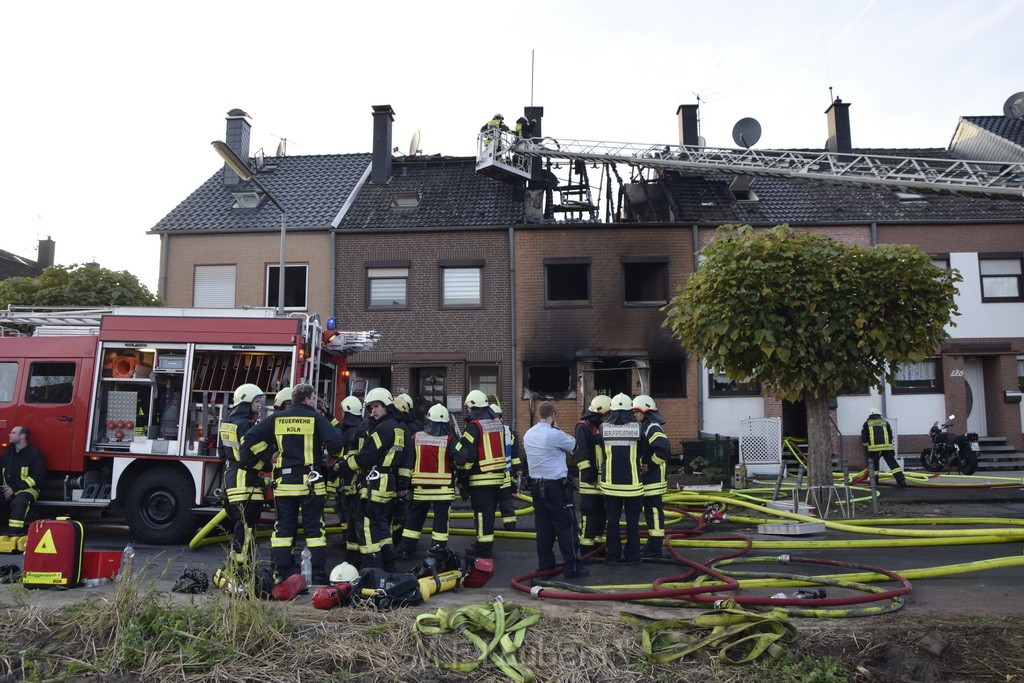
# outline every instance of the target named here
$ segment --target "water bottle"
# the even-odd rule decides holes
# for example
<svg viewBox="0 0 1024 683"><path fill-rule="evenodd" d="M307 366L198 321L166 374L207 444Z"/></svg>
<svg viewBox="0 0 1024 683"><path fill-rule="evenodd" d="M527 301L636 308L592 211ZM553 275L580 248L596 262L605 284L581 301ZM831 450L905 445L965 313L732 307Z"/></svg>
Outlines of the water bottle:
<svg viewBox="0 0 1024 683"><path fill-rule="evenodd" d="M307 585L311 585L312 581L312 576L311 553L308 547L304 547L301 556L300 573L305 580Z"/></svg>
<svg viewBox="0 0 1024 683"><path fill-rule="evenodd" d="M125 577L134 570L134 561L135 551L132 543L128 543L125 547L122 553L119 571L119 577Z"/></svg>
<svg viewBox="0 0 1024 683"><path fill-rule="evenodd" d="M774 599L824 599L826 596L826 590L823 588L815 588L817 589L799 590L790 594L782 592L770 596Z"/></svg>

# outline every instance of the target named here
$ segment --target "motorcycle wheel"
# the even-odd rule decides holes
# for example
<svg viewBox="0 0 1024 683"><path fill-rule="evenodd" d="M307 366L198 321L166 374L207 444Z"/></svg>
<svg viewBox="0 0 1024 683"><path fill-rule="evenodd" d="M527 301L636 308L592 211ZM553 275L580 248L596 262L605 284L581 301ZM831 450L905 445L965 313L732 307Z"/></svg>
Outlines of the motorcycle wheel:
<svg viewBox="0 0 1024 683"><path fill-rule="evenodd" d="M938 472L942 470L942 466L935 452L934 448L927 448L922 451L921 458L922 467L926 470L932 472Z"/></svg>
<svg viewBox="0 0 1024 683"><path fill-rule="evenodd" d="M965 449L960 452L958 468L961 474L966 475L970 475L976 472L978 464L977 455L972 451L968 449Z"/></svg>

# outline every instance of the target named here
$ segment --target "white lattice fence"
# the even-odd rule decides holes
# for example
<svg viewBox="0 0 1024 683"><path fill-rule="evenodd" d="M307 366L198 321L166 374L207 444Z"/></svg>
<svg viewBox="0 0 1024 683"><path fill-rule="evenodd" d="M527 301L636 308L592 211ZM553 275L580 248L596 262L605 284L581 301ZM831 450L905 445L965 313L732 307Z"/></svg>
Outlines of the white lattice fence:
<svg viewBox="0 0 1024 683"><path fill-rule="evenodd" d="M739 451L741 460L750 474L756 475L777 476L782 462L781 418L760 418L740 421Z"/></svg>

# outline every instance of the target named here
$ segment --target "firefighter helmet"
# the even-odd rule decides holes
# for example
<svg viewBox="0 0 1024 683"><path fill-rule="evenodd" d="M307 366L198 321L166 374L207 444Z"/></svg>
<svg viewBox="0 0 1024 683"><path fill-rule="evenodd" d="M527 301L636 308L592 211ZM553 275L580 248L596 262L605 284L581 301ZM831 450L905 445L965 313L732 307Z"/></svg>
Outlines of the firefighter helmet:
<svg viewBox="0 0 1024 683"><path fill-rule="evenodd" d="M611 409L611 399L606 395L596 395L590 403L588 410L595 413L608 413Z"/></svg>
<svg viewBox="0 0 1024 683"><path fill-rule="evenodd" d="M499 404L491 404L489 406L496 416L502 416L503 412Z"/></svg>
<svg viewBox="0 0 1024 683"><path fill-rule="evenodd" d="M382 387L377 387L367 392L364 399L364 405L369 405L370 403L379 402L386 406L394 404L394 400L390 392L386 389Z"/></svg>
<svg viewBox="0 0 1024 683"><path fill-rule="evenodd" d="M504 118L502 114L498 113L491 118L498 120L503 120Z"/></svg>
<svg viewBox="0 0 1024 683"><path fill-rule="evenodd" d="M621 393L611 399L610 407L612 411L623 410L632 410L632 403L628 395Z"/></svg>
<svg viewBox="0 0 1024 683"><path fill-rule="evenodd" d="M649 411L656 411L657 407L655 401L650 396L641 394L639 395L633 400L632 405L633 409L638 410L645 413Z"/></svg>
<svg viewBox="0 0 1024 683"><path fill-rule="evenodd" d="M871 408L868 413L869 417L873 415L881 415L881 411L877 408Z"/></svg>
<svg viewBox="0 0 1024 683"><path fill-rule="evenodd" d="M394 397L394 406L400 411L404 413L409 413L412 406L412 398L406 393L402 393Z"/></svg>
<svg viewBox="0 0 1024 683"><path fill-rule="evenodd" d="M234 392L233 397L233 402L231 407L236 407L242 403L250 403L255 400L264 396L263 390L255 384L248 383L239 386Z"/></svg>
<svg viewBox="0 0 1024 683"><path fill-rule="evenodd" d="M357 416L361 416L363 412L363 405L359 398L352 396L347 396L341 403L341 407L343 412Z"/></svg>
<svg viewBox="0 0 1024 683"><path fill-rule="evenodd" d="M466 397L464 404L472 408L486 407L490 404L485 393L478 389L477 389L469 392Z"/></svg>
<svg viewBox="0 0 1024 683"><path fill-rule="evenodd" d="M292 387L284 387L275 394L274 405L277 408L282 408L284 403L292 401Z"/></svg>
<svg viewBox="0 0 1024 683"><path fill-rule="evenodd" d="M330 579L331 583L337 583L343 581L351 582L359 577L359 571L351 564L347 562L342 562L334 567L330 575Z"/></svg>
<svg viewBox="0 0 1024 683"><path fill-rule="evenodd" d="M445 423L449 422L450 416L449 412L442 404L434 404L429 410L427 414L428 420L432 422Z"/></svg>

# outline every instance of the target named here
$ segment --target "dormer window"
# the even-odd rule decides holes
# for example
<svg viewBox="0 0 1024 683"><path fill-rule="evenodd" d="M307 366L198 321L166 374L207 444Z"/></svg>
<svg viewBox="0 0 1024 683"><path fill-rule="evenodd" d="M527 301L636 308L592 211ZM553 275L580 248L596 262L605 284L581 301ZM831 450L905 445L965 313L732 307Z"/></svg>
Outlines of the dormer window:
<svg viewBox="0 0 1024 683"><path fill-rule="evenodd" d="M738 175L730 182L729 189L735 201L744 202L758 202L759 198L751 188L754 177L747 175Z"/></svg>
<svg viewBox="0 0 1024 683"><path fill-rule="evenodd" d="M421 194L417 191L395 191L390 193L391 199L390 208L399 208L408 209L418 207L421 199Z"/></svg>
<svg viewBox="0 0 1024 683"><path fill-rule="evenodd" d="M244 192L233 192L232 195L235 201L232 207L234 209L250 209L257 208L263 200L264 196L262 192L256 191L248 191Z"/></svg>

